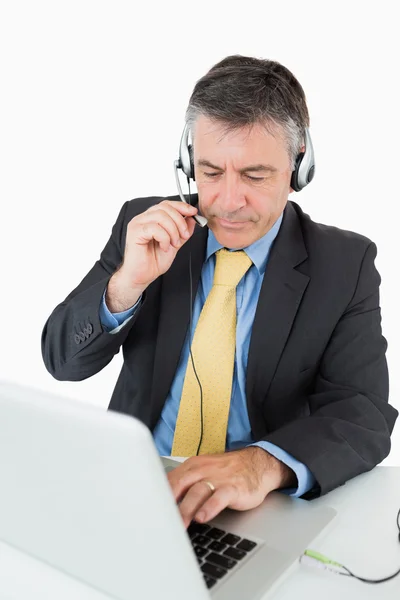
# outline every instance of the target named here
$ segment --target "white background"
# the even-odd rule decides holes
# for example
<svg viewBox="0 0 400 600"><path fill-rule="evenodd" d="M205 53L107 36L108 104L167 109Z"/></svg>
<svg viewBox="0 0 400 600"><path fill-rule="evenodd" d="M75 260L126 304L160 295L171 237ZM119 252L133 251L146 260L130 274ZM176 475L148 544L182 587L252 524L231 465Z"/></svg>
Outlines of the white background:
<svg viewBox="0 0 400 600"><path fill-rule="evenodd" d="M381 275L382 327L389 344L390 402L400 409L398 287L398 252L399 106L398 63L399 51L396 1L277 2L216 2L125 2L53 1L19 2L14 0L0 5L0 104L1 284L0 305L2 335L0 377L107 407L122 363L120 354L100 373L83 382L58 382L45 370L39 345L42 329L52 310L76 287L98 258L124 201L140 196L176 194L172 164L177 155L186 106L194 84L215 62L232 53L276 60L288 67L301 82L307 96L317 168L315 179L303 192L290 195L314 220L359 232L369 237L378 245L377 267ZM383 464L400 466L400 425L394 431L392 452Z"/></svg>

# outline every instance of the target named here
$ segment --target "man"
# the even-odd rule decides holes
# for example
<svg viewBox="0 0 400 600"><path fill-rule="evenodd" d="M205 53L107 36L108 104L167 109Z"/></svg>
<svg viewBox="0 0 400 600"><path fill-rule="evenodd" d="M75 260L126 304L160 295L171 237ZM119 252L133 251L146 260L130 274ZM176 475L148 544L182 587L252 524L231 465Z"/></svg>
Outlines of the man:
<svg viewBox="0 0 400 600"><path fill-rule="evenodd" d="M310 499L325 493L381 462L390 452L390 437L398 412L388 404L387 342L382 335L379 302L380 277L374 265L376 245L362 235L313 222L295 202L288 201L297 159L302 156L309 117L303 90L290 71L276 62L232 55L214 66L195 86L185 118L193 138L192 162L198 190L193 207L180 201L178 196L167 199L152 197L125 202L99 260L73 292L51 314L42 333L42 353L47 370L58 380L82 381L100 371L123 347L124 363L109 408L139 417L152 431L159 453L191 457L168 475L186 527L191 520L208 521L226 507L243 510L258 506L272 489ZM207 219L207 227L199 227L194 220L200 214Z"/></svg>

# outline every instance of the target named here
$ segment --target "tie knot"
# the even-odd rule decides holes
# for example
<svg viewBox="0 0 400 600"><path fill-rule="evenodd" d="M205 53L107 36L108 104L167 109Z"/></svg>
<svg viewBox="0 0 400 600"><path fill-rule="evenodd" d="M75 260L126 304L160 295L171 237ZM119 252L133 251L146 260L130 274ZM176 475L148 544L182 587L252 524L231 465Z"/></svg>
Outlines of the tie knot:
<svg viewBox="0 0 400 600"><path fill-rule="evenodd" d="M252 264L251 260L243 250L235 251L230 251L223 248L216 252L216 264L214 276L214 285L221 285L225 286L236 287L244 275Z"/></svg>

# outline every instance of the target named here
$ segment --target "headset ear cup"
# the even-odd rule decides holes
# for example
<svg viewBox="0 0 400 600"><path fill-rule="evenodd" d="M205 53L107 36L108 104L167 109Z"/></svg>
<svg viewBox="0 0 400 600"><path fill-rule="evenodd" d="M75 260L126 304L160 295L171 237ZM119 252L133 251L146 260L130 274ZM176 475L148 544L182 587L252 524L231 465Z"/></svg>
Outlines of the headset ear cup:
<svg viewBox="0 0 400 600"><path fill-rule="evenodd" d="M315 172L315 165L312 165L309 170L308 172L307 179L307 183L310 183L312 180L314 176Z"/></svg>
<svg viewBox="0 0 400 600"><path fill-rule="evenodd" d="M195 180L194 161L193 153L193 149L192 145L188 145L188 148L190 160L190 177L194 180Z"/></svg>
<svg viewBox="0 0 400 600"><path fill-rule="evenodd" d="M299 183L298 179L298 175L301 162L304 155L304 152L300 152L296 158L294 170L292 172L290 185L293 190L297 192L302 190L302 188Z"/></svg>

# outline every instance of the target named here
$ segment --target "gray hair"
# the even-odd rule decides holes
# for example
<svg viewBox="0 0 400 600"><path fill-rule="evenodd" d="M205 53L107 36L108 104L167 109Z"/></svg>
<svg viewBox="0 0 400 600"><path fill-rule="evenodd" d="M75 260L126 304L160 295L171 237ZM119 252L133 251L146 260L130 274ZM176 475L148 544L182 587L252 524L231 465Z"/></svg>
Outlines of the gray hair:
<svg viewBox="0 0 400 600"><path fill-rule="evenodd" d="M286 144L292 171L294 167L296 158L304 142L304 129L309 126L309 115L303 88L291 72L278 62L237 55L227 57L212 67L196 84L190 98L185 117L193 141L194 124L200 114L226 125L226 132L261 123L271 135L283 134Z"/></svg>

